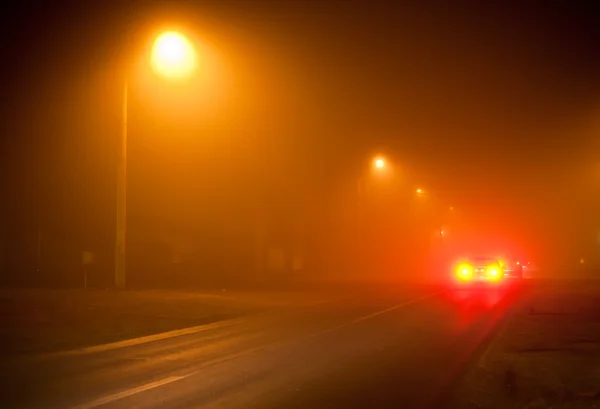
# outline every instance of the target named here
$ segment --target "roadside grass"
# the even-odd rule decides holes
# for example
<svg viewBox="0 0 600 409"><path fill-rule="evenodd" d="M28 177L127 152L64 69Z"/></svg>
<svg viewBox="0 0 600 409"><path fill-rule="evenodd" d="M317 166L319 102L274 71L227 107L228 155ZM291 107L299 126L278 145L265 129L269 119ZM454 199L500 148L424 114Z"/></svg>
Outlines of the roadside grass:
<svg viewBox="0 0 600 409"><path fill-rule="evenodd" d="M1 349L3 356L19 354L52 352L111 342L224 320L296 303L303 299L300 294L269 292L235 292L223 291L201 292L149 291L63 290L31 289L2 289L0 293L0 314L3 324L0 328Z"/></svg>
<svg viewBox="0 0 600 409"><path fill-rule="evenodd" d="M600 292L597 287L567 284L557 286L546 286L532 291L520 304L515 306L497 336L458 387L450 408L459 408L501 409L506 408L574 408L600 408Z"/></svg>

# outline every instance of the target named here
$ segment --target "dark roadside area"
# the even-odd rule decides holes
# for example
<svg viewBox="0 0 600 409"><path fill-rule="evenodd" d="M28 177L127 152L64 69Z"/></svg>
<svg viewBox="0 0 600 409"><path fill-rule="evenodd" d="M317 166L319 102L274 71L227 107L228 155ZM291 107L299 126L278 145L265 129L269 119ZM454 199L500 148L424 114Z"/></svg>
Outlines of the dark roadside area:
<svg viewBox="0 0 600 409"><path fill-rule="evenodd" d="M390 286L379 283L355 282L289 281L217 287L185 291L179 290L128 290L124 291L93 289L0 289L0 315L3 324L0 328L1 350L4 357L56 352L113 342L226 320L286 307L308 306L356 293L366 294ZM414 283L396 283L396 286L418 288Z"/></svg>
<svg viewBox="0 0 600 409"><path fill-rule="evenodd" d="M560 281L532 282L527 284L520 302L512 307L490 342L456 387L453 396L442 405L448 408L484 409L523 408L533 409L542 408L600 408L600 281Z"/></svg>
<svg viewBox="0 0 600 409"><path fill-rule="evenodd" d="M88 290L76 289L66 290L44 289L0 289L0 316L3 324L0 328L3 356L54 352L101 344L230 319L286 306L315 302L333 295L323 290L319 291L295 290L289 288L269 289L233 289L182 291L149 290L145 291Z"/></svg>
<svg viewBox="0 0 600 409"><path fill-rule="evenodd" d="M243 297L227 296L216 293L193 293L158 291L65 290L40 289L3 289L0 293L0 314L3 324L0 328L3 355L8 355L52 352L111 342L195 325L199 325L235 317L255 311L263 306Z"/></svg>
<svg viewBox="0 0 600 409"><path fill-rule="evenodd" d="M280 308L309 306L346 296L350 294L377 292L384 288L390 288L391 284L361 282L288 280L250 285L224 286L217 288L184 291L178 290L128 290L124 291L92 289L0 289L0 314L3 324L0 328L1 350L4 356L58 352L149 335L251 315ZM436 286L411 283L393 283L398 287L419 288Z"/></svg>

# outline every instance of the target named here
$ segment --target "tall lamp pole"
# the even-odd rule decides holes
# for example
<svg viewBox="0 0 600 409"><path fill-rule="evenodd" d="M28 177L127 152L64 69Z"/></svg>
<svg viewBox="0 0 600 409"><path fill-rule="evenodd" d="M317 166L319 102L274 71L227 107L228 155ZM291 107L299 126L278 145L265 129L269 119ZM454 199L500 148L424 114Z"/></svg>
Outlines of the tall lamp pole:
<svg viewBox="0 0 600 409"><path fill-rule="evenodd" d="M123 85L121 134L119 148L117 191L116 214L116 230L115 253L115 284L118 289L124 289L126 286L126 209L127 177L126 173L127 167L127 130L128 126L127 122L128 116L128 83L126 79Z"/></svg>
<svg viewBox="0 0 600 409"><path fill-rule="evenodd" d="M121 135L119 147L116 211L115 269L115 284L118 289L124 289L126 285L126 209L127 177L126 173L127 163L128 98L128 82L126 77L123 87ZM196 53L191 41L182 34L175 31L165 31L155 39L152 49L152 66L156 74L173 79L185 79L190 77L196 68Z"/></svg>

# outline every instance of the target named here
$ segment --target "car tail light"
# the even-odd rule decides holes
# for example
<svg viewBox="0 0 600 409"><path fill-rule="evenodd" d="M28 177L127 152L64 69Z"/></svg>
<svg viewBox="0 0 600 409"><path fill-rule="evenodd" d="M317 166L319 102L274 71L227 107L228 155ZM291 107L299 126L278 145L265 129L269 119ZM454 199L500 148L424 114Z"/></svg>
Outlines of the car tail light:
<svg viewBox="0 0 600 409"><path fill-rule="evenodd" d="M473 268L471 265L467 264L462 264L458 266L456 273L458 278L462 280L468 280L472 278L473 272Z"/></svg>
<svg viewBox="0 0 600 409"><path fill-rule="evenodd" d="M499 267L495 266L489 266L487 270L488 275L493 279L497 279L501 278L501 270Z"/></svg>

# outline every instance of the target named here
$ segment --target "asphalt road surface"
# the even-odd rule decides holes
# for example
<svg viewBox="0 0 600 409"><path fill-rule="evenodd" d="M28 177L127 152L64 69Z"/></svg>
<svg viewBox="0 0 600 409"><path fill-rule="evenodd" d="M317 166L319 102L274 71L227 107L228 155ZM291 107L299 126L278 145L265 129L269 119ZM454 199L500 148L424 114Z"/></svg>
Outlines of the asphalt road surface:
<svg viewBox="0 0 600 409"><path fill-rule="evenodd" d="M242 318L160 335L62 353L17 360L2 372L3 407L20 408L73 408L82 409L105 408L346 408L388 407L419 408L437 406L468 363L472 360L517 296L513 292L447 291L437 288L387 288L362 289L335 294L309 305L297 305Z"/></svg>

